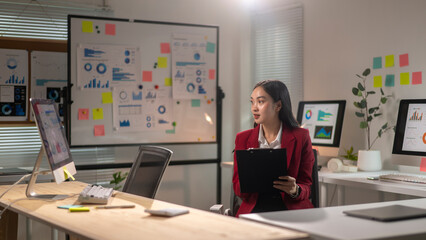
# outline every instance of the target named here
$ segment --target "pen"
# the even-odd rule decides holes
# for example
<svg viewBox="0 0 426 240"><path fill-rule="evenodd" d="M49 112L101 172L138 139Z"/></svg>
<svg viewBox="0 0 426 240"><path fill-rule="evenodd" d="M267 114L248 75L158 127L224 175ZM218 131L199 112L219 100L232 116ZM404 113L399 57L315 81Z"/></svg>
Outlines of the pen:
<svg viewBox="0 0 426 240"><path fill-rule="evenodd" d="M136 206L134 205L111 205L107 206L97 206L96 209L107 209L122 208L133 208Z"/></svg>

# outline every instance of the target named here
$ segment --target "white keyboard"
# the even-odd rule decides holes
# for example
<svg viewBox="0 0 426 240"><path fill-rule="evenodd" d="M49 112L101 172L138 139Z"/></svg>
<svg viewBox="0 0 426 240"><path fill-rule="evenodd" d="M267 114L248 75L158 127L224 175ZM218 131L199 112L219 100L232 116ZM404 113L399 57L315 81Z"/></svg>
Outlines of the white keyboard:
<svg viewBox="0 0 426 240"><path fill-rule="evenodd" d="M97 185L87 185L80 194L78 200L81 203L88 203L103 204L107 204L109 199L112 195L113 191L113 188L105 188L101 186Z"/></svg>
<svg viewBox="0 0 426 240"><path fill-rule="evenodd" d="M379 176L379 180L388 181L400 182L417 183L422 184L426 184L426 176L411 175L399 174L384 174L386 175L381 175Z"/></svg>

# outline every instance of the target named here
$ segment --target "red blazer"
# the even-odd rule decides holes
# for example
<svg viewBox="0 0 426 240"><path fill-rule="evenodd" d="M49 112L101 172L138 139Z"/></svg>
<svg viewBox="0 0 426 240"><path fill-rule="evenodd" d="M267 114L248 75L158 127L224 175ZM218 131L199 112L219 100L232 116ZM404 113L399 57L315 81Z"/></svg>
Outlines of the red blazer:
<svg viewBox="0 0 426 240"><path fill-rule="evenodd" d="M292 130L283 126L282 131L281 148L287 148L287 170L288 174L296 179L296 183L300 186L301 190L300 195L296 198L292 198L283 192L281 193L284 203L289 210L294 209L314 208L309 199L310 193L311 192L310 187L312 183L312 170L314 162L314 155L308 130L301 128L297 128ZM238 168L236 158L236 154L234 151L234 164L233 185L234 193L242 199L242 203L236 215L237 218L240 214L250 213L255 206L258 198L258 193L241 193L238 172ZM259 146L258 140L260 127L259 124L256 128L244 131L237 134L235 142L235 150L244 150L250 148L258 148Z"/></svg>

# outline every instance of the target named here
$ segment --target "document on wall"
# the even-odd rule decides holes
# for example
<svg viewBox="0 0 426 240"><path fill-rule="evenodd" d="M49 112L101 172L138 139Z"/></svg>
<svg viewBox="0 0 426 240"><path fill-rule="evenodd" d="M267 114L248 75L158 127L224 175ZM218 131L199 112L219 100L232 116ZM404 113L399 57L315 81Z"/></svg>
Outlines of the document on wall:
<svg viewBox="0 0 426 240"><path fill-rule="evenodd" d="M172 68L173 90L173 99L200 99L206 95L206 91L205 84L209 74L206 71L206 45L207 43L203 36L184 34L173 34L172 47Z"/></svg>
<svg viewBox="0 0 426 240"><path fill-rule="evenodd" d="M27 113L28 69L28 54L27 50L4 49L0 49L0 121L23 121L27 120Z"/></svg>

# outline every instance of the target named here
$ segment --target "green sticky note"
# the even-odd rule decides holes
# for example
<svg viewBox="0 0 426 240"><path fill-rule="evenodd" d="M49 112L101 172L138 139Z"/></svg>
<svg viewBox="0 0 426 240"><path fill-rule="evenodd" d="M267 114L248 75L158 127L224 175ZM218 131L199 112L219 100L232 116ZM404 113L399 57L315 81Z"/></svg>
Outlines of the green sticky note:
<svg viewBox="0 0 426 240"><path fill-rule="evenodd" d="M386 74L385 85L387 87L394 87L394 85L395 75L393 74L388 74L387 76Z"/></svg>
<svg viewBox="0 0 426 240"><path fill-rule="evenodd" d="M200 99L192 99L191 102L191 106L194 107L200 107L201 103Z"/></svg>
<svg viewBox="0 0 426 240"><path fill-rule="evenodd" d="M103 113L103 108L96 108L92 109L93 116L93 120L102 120L104 118Z"/></svg>
<svg viewBox="0 0 426 240"><path fill-rule="evenodd" d="M215 51L215 44L210 42L207 42L206 48L206 52L214 53Z"/></svg>
<svg viewBox="0 0 426 240"><path fill-rule="evenodd" d="M381 88L382 86L382 76L374 76L374 82L373 87L376 88Z"/></svg>
<svg viewBox="0 0 426 240"><path fill-rule="evenodd" d="M102 103L104 104L113 103L113 101L112 92L103 92L102 95Z"/></svg>
<svg viewBox="0 0 426 240"><path fill-rule="evenodd" d="M158 57L158 68L167 68L167 57Z"/></svg>
<svg viewBox="0 0 426 240"><path fill-rule="evenodd" d="M409 80L409 73L407 72L403 73L400 73L400 85L409 85L410 81Z"/></svg>
<svg viewBox="0 0 426 240"><path fill-rule="evenodd" d="M165 78L165 86L172 86L172 78Z"/></svg>
<svg viewBox="0 0 426 240"><path fill-rule="evenodd" d="M91 21L82 21L82 32L91 33L93 32L93 22Z"/></svg>
<svg viewBox="0 0 426 240"><path fill-rule="evenodd" d="M374 57L373 60L373 69L378 69L382 68L382 57Z"/></svg>
<svg viewBox="0 0 426 240"><path fill-rule="evenodd" d="M385 58L385 67L393 67L394 65L394 55L387 55Z"/></svg>

